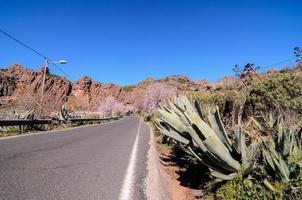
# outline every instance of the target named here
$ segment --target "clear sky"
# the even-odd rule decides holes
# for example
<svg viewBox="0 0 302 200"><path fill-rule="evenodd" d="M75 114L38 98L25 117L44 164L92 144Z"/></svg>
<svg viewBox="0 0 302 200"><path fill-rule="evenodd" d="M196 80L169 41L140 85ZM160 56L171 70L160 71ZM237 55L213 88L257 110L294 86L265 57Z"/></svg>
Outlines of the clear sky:
<svg viewBox="0 0 302 200"><path fill-rule="evenodd" d="M136 1L124 0L75 1L51 0L0 0L0 28L11 34L54 60L63 58L69 61L69 65L62 65L65 71L75 80L82 76L87 75L100 82L112 82L124 85L138 82L147 77L160 78L168 75L183 74L194 80L206 79L213 81L224 75L232 74L232 69L235 64L243 65L252 62L265 68L271 64L284 60L292 56L294 46L302 46L302 1L284 0L253 0L249 1L241 0L235 1L193 0L158 0L148 1L140 0ZM14 63L22 64L29 68L36 69L43 65L43 59L0 34L0 67L4 67ZM55 68L51 67L52 72L60 74ZM292 64L288 62L282 64Z"/></svg>

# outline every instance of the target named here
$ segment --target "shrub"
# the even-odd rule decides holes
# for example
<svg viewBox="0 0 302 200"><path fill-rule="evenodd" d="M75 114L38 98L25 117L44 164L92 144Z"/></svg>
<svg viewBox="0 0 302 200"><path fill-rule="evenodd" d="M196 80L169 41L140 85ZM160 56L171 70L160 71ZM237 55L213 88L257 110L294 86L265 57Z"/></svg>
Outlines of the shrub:
<svg viewBox="0 0 302 200"><path fill-rule="evenodd" d="M257 82L253 84L251 90L247 99L247 104L248 108L255 112L276 110L280 112L289 111L296 112L294 113L302 114L302 77L292 75L291 73L277 73L266 80L262 82Z"/></svg>
<svg viewBox="0 0 302 200"><path fill-rule="evenodd" d="M133 85L127 85L129 86L125 86L121 89L126 92L131 92L135 86Z"/></svg>
<svg viewBox="0 0 302 200"><path fill-rule="evenodd" d="M4 137L9 136L17 135L22 133L20 129L21 128L15 127L6 127L8 128L0 129L0 137Z"/></svg>
<svg viewBox="0 0 302 200"><path fill-rule="evenodd" d="M258 200L256 199L262 200L271 199L271 195L263 186L263 185L256 181L253 182L252 180L248 179L243 179L242 177L238 177L235 179L230 181L223 185L219 188L217 190L215 193L215 197L220 200L230 200L234 199L239 200L248 200L253 199Z"/></svg>
<svg viewBox="0 0 302 200"><path fill-rule="evenodd" d="M188 98L194 101L198 101L203 105L218 106L220 110L223 110L227 101L231 101L235 104L233 105L236 106L241 105L244 101L244 95L242 92L234 90L224 90L217 92L213 93L208 91L198 91L188 92L187 94Z"/></svg>

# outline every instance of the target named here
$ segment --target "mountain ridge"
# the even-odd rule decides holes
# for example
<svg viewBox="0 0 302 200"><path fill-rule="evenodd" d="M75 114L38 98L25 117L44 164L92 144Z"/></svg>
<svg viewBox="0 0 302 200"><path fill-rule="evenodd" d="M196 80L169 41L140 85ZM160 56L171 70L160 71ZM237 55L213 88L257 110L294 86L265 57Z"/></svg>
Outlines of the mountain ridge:
<svg viewBox="0 0 302 200"><path fill-rule="evenodd" d="M99 105L103 103L108 96L113 96L115 100L124 104L139 107L148 92L147 89L156 84L167 89L176 91L179 93L187 91L208 90L213 86L206 81L191 81L188 77L180 75L173 75L160 79L155 80L151 76L135 84L127 86L122 86L112 83L104 83L92 80L90 77L86 76L81 77L80 79L73 83L65 77L53 74L52 75L47 68L46 75L43 102L43 107L46 113L59 110L62 105L66 103L74 110L81 110L96 111ZM37 70L33 70L25 67L19 64L14 64L0 70L0 110L2 110L3 115L6 116L8 112L25 110L40 106L40 102L42 89L43 67Z"/></svg>

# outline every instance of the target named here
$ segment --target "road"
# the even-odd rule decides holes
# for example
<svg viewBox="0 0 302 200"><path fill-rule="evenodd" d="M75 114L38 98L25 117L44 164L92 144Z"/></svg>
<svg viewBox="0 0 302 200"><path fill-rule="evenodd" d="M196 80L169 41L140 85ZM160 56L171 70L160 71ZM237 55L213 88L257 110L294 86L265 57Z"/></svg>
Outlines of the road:
<svg viewBox="0 0 302 200"><path fill-rule="evenodd" d="M54 131L31 135L11 138L0 139L0 199L40 200L55 199L70 199L74 200L79 199L87 200L94 199L110 200L119 199L145 199L145 184L144 182L146 175L147 153L149 148L149 128L138 118L134 116L130 116L112 123L76 128L60 131Z"/></svg>

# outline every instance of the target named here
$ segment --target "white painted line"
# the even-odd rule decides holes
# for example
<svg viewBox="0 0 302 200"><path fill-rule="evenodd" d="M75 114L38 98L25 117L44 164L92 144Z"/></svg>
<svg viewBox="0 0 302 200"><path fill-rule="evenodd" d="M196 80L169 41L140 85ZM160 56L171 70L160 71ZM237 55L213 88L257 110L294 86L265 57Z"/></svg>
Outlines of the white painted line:
<svg viewBox="0 0 302 200"><path fill-rule="evenodd" d="M132 198L133 190L133 186L135 179L135 167L137 156L138 142L141 124L141 120L140 119L138 128L137 133L134 144L132 150L128 166L125 177L124 178L122 187L120 192L119 199L120 200L131 200Z"/></svg>

